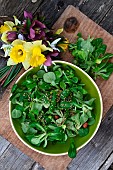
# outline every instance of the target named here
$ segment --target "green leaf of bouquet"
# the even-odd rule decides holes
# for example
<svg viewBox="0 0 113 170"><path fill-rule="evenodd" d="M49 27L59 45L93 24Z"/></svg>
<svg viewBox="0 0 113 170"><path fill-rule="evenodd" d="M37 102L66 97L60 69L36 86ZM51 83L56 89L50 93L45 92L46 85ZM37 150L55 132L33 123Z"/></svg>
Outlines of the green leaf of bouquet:
<svg viewBox="0 0 113 170"><path fill-rule="evenodd" d="M12 93L14 93L14 92L17 88L17 84L14 84L11 90Z"/></svg>
<svg viewBox="0 0 113 170"><path fill-rule="evenodd" d="M10 74L6 80L3 85L3 87L5 87L14 79L21 69L22 68L22 64L18 64L18 65L13 66L13 68L10 73Z"/></svg>
<svg viewBox="0 0 113 170"><path fill-rule="evenodd" d="M19 110L14 109L14 111L13 109L11 116L12 114L12 118L20 118L22 116L22 112Z"/></svg>
<svg viewBox="0 0 113 170"><path fill-rule="evenodd" d="M27 17L26 23L28 31L30 30L31 22L32 21L28 18Z"/></svg>
<svg viewBox="0 0 113 170"><path fill-rule="evenodd" d="M51 83L56 80L56 76L55 76L54 72L47 72L49 73L45 73L43 76L44 81L48 83Z"/></svg>

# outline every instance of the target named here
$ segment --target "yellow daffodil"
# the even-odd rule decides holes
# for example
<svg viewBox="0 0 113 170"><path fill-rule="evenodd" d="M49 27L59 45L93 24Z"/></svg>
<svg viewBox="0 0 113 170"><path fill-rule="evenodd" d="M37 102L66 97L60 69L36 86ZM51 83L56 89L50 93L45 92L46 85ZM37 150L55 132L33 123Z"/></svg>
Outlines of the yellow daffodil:
<svg viewBox="0 0 113 170"><path fill-rule="evenodd" d="M11 21L6 21L5 23L4 21L4 25L1 25L0 30L0 32L1 34L8 31L13 31L11 30L16 31L16 29L15 24Z"/></svg>
<svg viewBox="0 0 113 170"><path fill-rule="evenodd" d="M49 51L53 51L53 49L49 47L46 47L43 43L42 45L42 40L38 40L36 41L30 42L26 42L24 45L24 47L27 53L27 56L25 65L29 66L28 65L29 63L31 67L32 66L35 67L40 65L44 63L46 60L45 56L41 53L48 50ZM25 69L25 66L24 67Z"/></svg>
<svg viewBox="0 0 113 170"><path fill-rule="evenodd" d="M45 56L41 53L41 48L39 47L34 47L33 50L32 56L30 60L30 65L34 67L38 66L43 64L46 60Z"/></svg>
<svg viewBox="0 0 113 170"><path fill-rule="evenodd" d="M9 56L10 54L10 57L14 62L18 64L19 63L23 62L25 60L26 56L26 51L24 49L23 45L15 45L11 50Z"/></svg>
<svg viewBox="0 0 113 170"><path fill-rule="evenodd" d="M30 65L30 63L28 66L28 61L26 61L27 56L27 52L25 51L24 46L25 41L23 41L18 39L14 41L13 41L11 45L12 45L12 47L9 54L10 57L7 63L8 67L10 65L15 65L22 62L23 65L25 69L28 69Z"/></svg>
<svg viewBox="0 0 113 170"><path fill-rule="evenodd" d="M69 41L67 39L62 43L57 45L63 49L63 51L66 51L68 47Z"/></svg>
<svg viewBox="0 0 113 170"><path fill-rule="evenodd" d="M38 40L33 42L33 47L39 47L40 48L42 52L47 51L47 50L52 52L54 50L52 48L48 47L46 47L43 43L42 45L42 40Z"/></svg>
<svg viewBox="0 0 113 170"><path fill-rule="evenodd" d="M46 46L42 44L42 40L39 40L31 42L26 42L18 39L14 41L13 41L11 45L12 45L12 47L9 54L10 57L7 63L7 65L15 65L22 62L23 66L25 69L26 70L31 66L36 67L43 64L46 60L46 57L41 53L48 50L51 51L52 51L54 50L49 47L46 47Z"/></svg>
<svg viewBox="0 0 113 170"><path fill-rule="evenodd" d="M3 32L5 33L2 33L1 40L6 43L8 43L7 38L7 32Z"/></svg>

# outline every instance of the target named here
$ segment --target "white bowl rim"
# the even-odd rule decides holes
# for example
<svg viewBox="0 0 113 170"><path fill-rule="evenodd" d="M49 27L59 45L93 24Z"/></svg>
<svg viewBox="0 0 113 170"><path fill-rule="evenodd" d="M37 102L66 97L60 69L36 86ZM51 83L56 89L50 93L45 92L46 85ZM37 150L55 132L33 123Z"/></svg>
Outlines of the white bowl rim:
<svg viewBox="0 0 113 170"><path fill-rule="evenodd" d="M101 123L103 110L103 103L101 94L99 89L97 85L94 81L87 73L77 66L73 64L66 61L54 60L56 61L52 61L53 64L57 63L66 64L76 68L81 71L81 72L87 76L94 85L95 86L99 96L100 100L101 111L100 112L100 118L97 126L94 132L90 138L83 144L79 147L78 146L77 151L84 147L86 145L90 142L97 132ZM11 116L11 101L9 101L9 116L11 124L12 127L15 133L20 140L22 142L28 147L33 150L39 153L50 156L60 156L67 155L68 153L68 152L57 154L48 153L41 151L38 150L34 148L28 144L20 137L15 128L13 124L13 122ZM22 77L28 72L34 68L32 66L31 68L27 70L17 79L15 83L19 83L18 82L21 78ZM11 97L11 94L10 95Z"/></svg>

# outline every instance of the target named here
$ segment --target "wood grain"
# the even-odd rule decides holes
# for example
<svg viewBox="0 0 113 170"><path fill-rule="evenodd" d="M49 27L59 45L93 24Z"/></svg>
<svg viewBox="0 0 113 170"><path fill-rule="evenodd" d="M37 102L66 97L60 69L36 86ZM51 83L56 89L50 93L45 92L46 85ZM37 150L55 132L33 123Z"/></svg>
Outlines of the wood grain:
<svg viewBox="0 0 113 170"><path fill-rule="evenodd" d="M5 152L1 155L0 160L0 169L3 170L26 170L30 169L33 164L34 164L34 160L31 159L31 158L24 154L19 150L11 144L10 144L7 150L5 150Z"/></svg>
<svg viewBox="0 0 113 170"><path fill-rule="evenodd" d="M69 164L68 169L69 170L107 170L104 165L105 165L105 161L108 157L108 163L106 160L106 167L111 165L113 159L111 160L112 157L111 152L113 149L113 114L113 107L112 107L107 114L107 116L105 120L102 123L96 135L95 136L88 145L86 145L83 149L78 152L77 158L73 159L71 163ZM102 167L103 165L105 169L101 169ZM111 158L110 157L111 155Z"/></svg>
<svg viewBox="0 0 113 170"><path fill-rule="evenodd" d="M14 82L19 76L23 71L17 76L17 77L10 85L6 90L0 102L0 118L1 122L0 123L0 135L2 135L12 143L16 146L22 151L28 155L32 158L37 162L39 162L42 166L46 168L46 170L54 170L58 169L59 170L65 170L68 164L71 160L68 156L64 156L56 157L46 156L33 151L24 145L16 136L12 129L9 121L8 108L9 97L11 88ZM86 39L88 35L90 35L94 37L101 37L105 40L104 41L108 46L108 50L109 52L113 52L112 48L113 44L113 37L108 33L92 21L86 16L72 6L68 6L67 8L58 20L53 27L55 31L58 28L62 28L66 19L72 16L78 17L77 18L79 22L79 26L76 32L72 34L72 33L69 34L64 31L63 34L65 36L72 42L74 42L76 38L76 34L79 32L81 32ZM113 92L113 85L112 87L113 81L113 73L109 80L105 82L106 81L98 80L97 83L101 91L103 97L104 107L104 116L109 109L113 103L113 96L112 98ZM69 60L69 53L66 54L66 59L68 58Z"/></svg>
<svg viewBox="0 0 113 170"><path fill-rule="evenodd" d="M91 37L98 38L100 37L103 38L104 42L107 46L107 51L111 53L113 53L113 47L112 49L113 43L113 36L112 36L106 31L90 19L85 15L83 14L77 9L72 6L68 6L67 8L58 20L53 27L55 32L58 28L62 28L64 25L66 19L70 17L76 17L79 23L78 29L77 29L75 33L67 33L64 29L63 34L66 38L67 37L70 42L75 42L77 37L77 35L79 32L82 33L83 37L86 38L90 35ZM98 84L98 85L102 95L104 108L103 117L104 117L107 112L112 105L113 103L113 83L113 74L112 74L108 81L100 80L100 79L95 82ZM71 57L69 53L68 52L64 54L63 59L67 61L71 61ZM112 60L113 62L113 59Z"/></svg>
<svg viewBox="0 0 113 170"><path fill-rule="evenodd" d="M0 156L1 156L10 144L7 140L3 139L0 135Z"/></svg>
<svg viewBox="0 0 113 170"><path fill-rule="evenodd" d="M108 157L106 161L100 168L100 170L108 170L108 169L113 162L113 152L112 152L109 157Z"/></svg>

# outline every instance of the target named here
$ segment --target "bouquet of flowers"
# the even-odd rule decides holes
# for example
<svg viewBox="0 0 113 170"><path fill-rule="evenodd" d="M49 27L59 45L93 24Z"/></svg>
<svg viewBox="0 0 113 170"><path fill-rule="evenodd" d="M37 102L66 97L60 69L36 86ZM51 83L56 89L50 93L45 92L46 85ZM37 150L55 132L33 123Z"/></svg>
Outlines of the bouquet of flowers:
<svg viewBox="0 0 113 170"><path fill-rule="evenodd" d="M4 52L4 57L8 58L7 62L7 66L4 67L0 69L0 82L1 86L7 86L13 79L18 73L21 69L23 66L26 71L29 67L35 67L39 66L44 65L44 67L47 71L47 66L49 66L52 64L52 60L57 59L59 58L59 54L67 49L68 45L68 40L66 39L62 36L60 34L63 30L62 28L60 29L55 33L48 29L47 26L38 19L37 18L33 18L32 14L25 11L24 12L24 19L23 21L19 21L15 15L14 17L14 21L5 21L3 25L2 24L0 28L1 40L1 48Z"/></svg>

